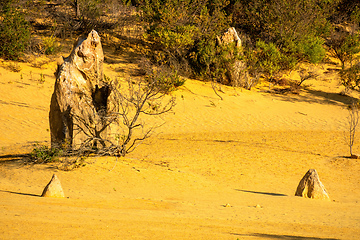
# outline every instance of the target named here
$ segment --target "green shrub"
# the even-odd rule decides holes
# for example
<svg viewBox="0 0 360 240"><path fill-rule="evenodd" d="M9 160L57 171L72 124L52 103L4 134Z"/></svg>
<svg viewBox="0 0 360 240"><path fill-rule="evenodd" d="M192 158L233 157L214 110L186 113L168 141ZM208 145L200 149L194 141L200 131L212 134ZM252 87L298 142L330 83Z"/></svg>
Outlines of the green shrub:
<svg viewBox="0 0 360 240"><path fill-rule="evenodd" d="M239 0L234 2L233 6L230 10L233 15L233 24L247 34L253 39L257 41L257 46L259 53L259 63L269 77L278 71L292 69L301 61L305 60L314 63L321 62L324 57L326 52L324 48L324 37L329 36L331 25L328 20L334 10L338 0L301 0L297 1L289 0L276 0L272 1L264 0Z"/></svg>
<svg viewBox="0 0 360 240"><path fill-rule="evenodd" d="M100 27L100 17L102 13L102 9L106 8L100 4L103 2L99 0L77 0L77 6L79 10L79 16L80 24L76 27L79 29L83 31L84 32L88 32L96 27Z"/></svg>
<svg viewBox="0 0 360 240"><path fill-rule="evenodd" d="M341 66L340 77L342 85L347 89L354 89L359 90L360 82L360 76L359 57L357 56L360 51L360 37L356 34L349 34L338 41L334 41L331 46L333 51L332 52L334 56L338 58L341 62Z"/></svg>
<svg viewBox="0 0 360 240"><path fill-rule="evenodd" d="M168 51L181 54L194 44L194 36L197 31L197 27L190 25L184 26L177 26L172 30L165 27L160 26L160 27L155 29L151 33L151 37L157 41L161 46L161 48L165 49Z"/></svg>
<svg viewBox="0 0 360 240"><path fill-rule="evenodd" d="M6 59L17 60L23 53L27 47L29 43L30 37L30 27L28 23L25 19L22 13L17 10L13 8L9 8L0 16L4 19L0 23L0 34L2 42L0 45L0 56Z"/></svg>
<svg viewBox="0 0 360 240"><path fill-rule="evenodd" d="M299 52L303 54L311 63L317 63L321 62L324 58L326 54L326 51L323 46L324 46L324 40L318 37L311 37L307 36L303 41L299 43Z"/></svg>
<svg viewBox="0 0 360 240"><path fill-rule="evenodd" d="M339 37L341 38L334 39L329 42L329 45L332 51L332 55L340 60L342 69L346 69L346 64L352 65L352 61L356 59L356 55L360 52L360 37L356 34L348 34L344 36Z"/></svg>
<svg viewBox="0 0 360 240"><path fill-rule="evenodd" d="M283 58L282 54L275 45L274 43L266 43L263 41L259 40L256 44L256 46L258 65L267 76L268 79L271 79L276 72L280 71Z"/></svg>
<svg viewBox="0 0 360 240"><path fill-rule="evenodd" d="M196 58L195 64L201 65L197 68L201 77L205 78L209 78L214 81L224 84L234 86L238 86L245 87L237 82L233 82L234 79L230 78L231 73L229 72L235 62L240 60L244 60L243 53L243 49L236 46L235 42L228 44L219 44L215 41L211 41L204 39L198 43L197 54L195 54Z"/></svg>
<svg viewBox="0 0 360 240"><path fill-rule="evenodd" d="M99 18L101 15L101 9L100 5L101 1L99 0L82 0L78 2L80 2L81 16L87 20L90 20Z"/></svg>
<svg viewBox="0 0 360 240"><path fill-rule="evenodd" d="M61 151L61 150L53 148L49 148L49 147L44 145L36 144L35 147L30 154L31 162L38 163L47 163L57 161L62 152Z"/></svg>
<svg viewBox="0 0 360 240"><path fill-rule="evenodd" d="M52 55L58 53L60 50L61 52L61 47L56 40L56 38L52 36L51 37L47 37L43 38L42 43L43 41L44 49L44 53L47 55Z"/></svg>
<svg viewBox="0 0 360 240"><path fill-rule="evenodd" d="M176 89L184 84L186 80L179 75L177 71L172 71L168 69L165 68L167 67L161 67L160 70L153 70L152 73L151 73L146 76L146 80L150 83L155 82L156 84L157 89L161 92L165 93L169 93L176 90Z"/></svg>
<svg viewBox="0 0 360 240"><path fill-rule="evenodd" d="M147 32L147 39L153 42L154 46L150 58L161 64L165 64L182 75L189 75L193 73L199 74L207 72L207 68L211 63L203 65L203 62L214 61L216 37L229 26L229 19L224 10L229 2L222 0L207 0L203 1L199 0L141 0L140 5Z"/></svg>
<svg viewBox="0 0 360 240"><path fill-rule="evenodd" d="M341 84L347 89L360 90L359 85L360 87L360 69L359 65L354 65L348 68L340 70L340 74Z"/></svg>
<svg viewBox="0 0 360 240"><path fill-rule="evenodd" d="M302 38L304 36L320 36L324 34L329 33L328 28L328 18L333 12L338 1L339 0L300 0L296 1L290 0L276 0L272 1L266 0L238 0L234 5L232 12L233 14L233 23L237 26L242 29L254 39L261 39L267 42L272 42L279 46L287 42L295 41Z"/></svg>

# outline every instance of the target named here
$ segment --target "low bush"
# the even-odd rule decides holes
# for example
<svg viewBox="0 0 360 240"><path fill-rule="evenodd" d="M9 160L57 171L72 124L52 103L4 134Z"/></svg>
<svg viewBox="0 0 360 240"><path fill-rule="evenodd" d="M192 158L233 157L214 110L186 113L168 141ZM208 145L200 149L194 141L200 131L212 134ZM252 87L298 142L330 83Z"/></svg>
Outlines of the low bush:
<svg viewBox="0 0 360 240"><path fill-rule="evenodd" d="M324 40L319 37L310 36L306 36L304 40L300 42L299 43L299 48L298 52L306 58L306 60L310 61L312 63L318 63L322 61L325 57L326 53L326 51L324 48Z"/></svg>
<svg viewBox="0 0 360 240"><path fill-rule="evenodd" d="M6 59L15 60L19 59L19 58L23 53L29 44L30 36L30 26L26 20L21 12L16 9L11 7L7 7L5 11L1 15L2 20L0 23L0 34L2 42L0 45L0 56Z"/></svg>
<svg viewBox="0 0 360 240"><path fill-rule="evenodd" d="M328 41L328 46L330 47L330 51L332 55L338 59L341 63L341 68L344 70L349 67L353 66L353 61L356 60L356 56L360 51L360 37L356 34L352 34L346 33L341 36L335 37L334 37Z"/></svg>
<svg viewBox="0 0 360 240"><path fill-rule="evenodd" d="M344 87L345 86L347 92L347 89L360 90L360 66L357 64L348 68L340 70L340 75L341 83Z"/></svg>
<svg viewBox="0 0 360 240"><path fill-rule="evenodd" d="M51 36L52 37L46 37L42 39L42 40L44 47L44 53L47 55L51 55L56 54L61 51L61 47L57 41L55 37Z"/></svg>
<svg viewBox="0 0 360 240"><path fill-rule="evenodd" d="M30 154L30 162L37 163L47 163L54 162L58 160L62 153L62 151L58 149L54 148L49 148L48 146L44 145L36 144L34 148Z"/></svg>
<svg viewBox="0 0 360 240"><path fill-rule="evenodd" d="M185 78L181 77L176 70L170 69L168 66L164 65L155 65L150 61L146 59L143 59L140 63L139 65L143 74L145 75L145 79L149 84L156 83L156 87L162 92L165 93L169 93L176 90L178 87L182 86L186 82Z"/></svg>

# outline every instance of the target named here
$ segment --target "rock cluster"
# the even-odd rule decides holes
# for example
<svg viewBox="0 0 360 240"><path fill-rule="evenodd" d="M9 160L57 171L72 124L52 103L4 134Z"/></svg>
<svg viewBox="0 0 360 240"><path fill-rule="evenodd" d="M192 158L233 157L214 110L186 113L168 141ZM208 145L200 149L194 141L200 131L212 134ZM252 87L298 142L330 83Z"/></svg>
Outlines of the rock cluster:
<svg viewBox="0 0 360 240"><path fill-rule="evenodd" d="M315 199L324 199L329 200L329 197L327 192L320 180L317 171L314 169L310 169L304 176L301 180L297 188L295 195L296 196Z"/></svg>

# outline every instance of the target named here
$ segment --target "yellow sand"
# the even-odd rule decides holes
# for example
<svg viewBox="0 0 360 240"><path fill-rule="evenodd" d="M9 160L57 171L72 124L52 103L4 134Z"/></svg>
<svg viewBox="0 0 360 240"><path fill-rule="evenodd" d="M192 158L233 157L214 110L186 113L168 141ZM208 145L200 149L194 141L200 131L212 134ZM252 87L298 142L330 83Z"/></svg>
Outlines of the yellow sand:
<svg viewBox="0 0 360 240"><path fill-rule="evenodd" d="M176 92L177 104L172 113L147 123L166 123L156 133L125 158L102 157L88 159L89 165L72 171L59 171L56 164L24 165L20 154L29 152L35 142L49 144L48 112L55 79L53 75L56 66L55 61L38 68L20 62L21 72L12 72L4 68L9 62L1 62L0 79L0 239L335 239L360 239L360 160L345 158L350 154L344 140L347 111L345 106L351 102L351 98L339 95L340 90L334 74L324 75L317 81L305 82L309 87L298 95L273 95L257 89L250 91L222 86L222 101L216 96L209 83L190 80ZM303 175L311 168L317 169L322 182L328 191L331 201L312 200L293 196L297 186ZM66 196L63 200L39 197L54 173L59 177ZM131 70L135 65L126 65L116 61L105 65L105 71L110 78L116 76L119 69ZM45 82L40 84L41 74L45 77ZM355 152L360 150L358 143L354 147Z"/></svg>

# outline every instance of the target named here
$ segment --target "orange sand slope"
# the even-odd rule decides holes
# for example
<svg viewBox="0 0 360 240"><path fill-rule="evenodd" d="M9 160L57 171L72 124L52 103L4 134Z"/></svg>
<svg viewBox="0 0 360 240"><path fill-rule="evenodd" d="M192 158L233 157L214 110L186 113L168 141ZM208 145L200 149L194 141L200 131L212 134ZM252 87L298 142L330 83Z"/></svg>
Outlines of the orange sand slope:
<svg viewBox="0 0 360 240"><path fill-rule="evenodd" d="M214 93L209 83L188 80L184 87L175 92L177 103L173 113L154 120L146 119L149 123L165 123L156 133L125 158L90 158L86 166L69 172L57 170L56 165L23 165L21 153L29 152L34 142L49 143L48 114L51 94L53 89L55 64L50 63L38 69L21 63L22 72L14 73L4 68L0 68L0 192L0 239L359 239L360 233L360 160L346 158L349 152L344 139L347 111L345 106L351 102L351 98L338 95L339 87L330 78L309 82L310 86L299 95L274 95L261 92L256 88L252 91L223 87L220 93L224 100L220 100ZM329 193L331 201L312 200L294 196L297 184L309 168L315 168ZM67 199L40 198L43 189L54 172L60 178ZM114 63L105 66L109 76L116 76L114 69L125 66ZM354 149L360 152L360 148L357 143ZM41 73L46 82L41 83Z"/></svg>

